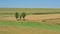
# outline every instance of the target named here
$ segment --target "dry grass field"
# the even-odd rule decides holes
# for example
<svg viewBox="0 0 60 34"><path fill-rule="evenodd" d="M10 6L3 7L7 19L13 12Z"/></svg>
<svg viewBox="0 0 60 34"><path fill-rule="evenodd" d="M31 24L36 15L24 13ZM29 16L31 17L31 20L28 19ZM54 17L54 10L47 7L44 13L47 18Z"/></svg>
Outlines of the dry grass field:
<svg viewBox="0 0 60 34"><path fill-rule="evenodd" d="M19 27L7 26L0 26L0 34L60 34L60 32L49 30L43 30L36 28L37 29L31 28L27 28ZM60 19L56 19L56 18L60 18L60 14L49 14L47 15L27 15L25 19L27 20L25 21L35 21L39 22L43 20L45 20L45 24L51 24L49 25L54 24L60 24ZM0 20L7 21L16 21L15 17L11 17L7 16L5 17L0 17Z"/></svg>
<svg viewBox="0 0 60 34"><path fill-rule="evenodd" d="M41 8L41 9L37 9L35 8L35 9L29 9L28 8L26 9L25 8L23 9L21 8L21 9L14 9L14 8L10 8L10 9L5 8L3 9L3 8L0 8L0 34L60 34L60 29L59 28L60 28L60 9L43 9ZM29 15L26 16L25 21L21 20L17 22L14 15L15 12L17 11L17 12L21 13L22 11L25 11L26 13L29 13ZM31 14L31 13L44 13L44 14L39 14L39 15L36 15L36 14ZM25 21L30 21L26 23ZM54 14L50 14L50 12ZM46 13L48 13L47 15ZM36 27L35 29L34 27ZM24 27L21 27L24 26ZM54 12L56 12L54 13ZM41 23L43 23L41 24ZM27 26L29 26L27 27ZM53 29L55 29L53 30ZM55 13L56 13L56 14ZM22 21L22 22L21 21ZM35 22L36 22L36 23ZM47 25L48 24L48 25ZM57 31L56 31L57 30Z"/></svg>
<svg viewBox="0 0 60 34"><path fill-rule="evenodd" d="M18 27L6 26L0 26L0 34L60 34L60 32L48 30L44 30L38 29L28 28Z"/></svg>

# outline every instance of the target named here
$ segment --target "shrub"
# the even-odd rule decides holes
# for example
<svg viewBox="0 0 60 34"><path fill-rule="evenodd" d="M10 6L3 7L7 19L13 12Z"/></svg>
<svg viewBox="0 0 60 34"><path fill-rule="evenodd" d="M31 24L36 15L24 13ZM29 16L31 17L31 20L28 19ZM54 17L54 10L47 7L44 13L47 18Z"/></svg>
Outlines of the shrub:
<svg viewBox="0 0 60 34"><path fill-rule="evenodd" d="M17 11L15 14L16 21L17 20L18 22L18 20L19 15Z"/></svg>
<svg viewBox="0 0 60 34"><path fill-rule="evenodd" d="M26 13L24 11L20 16L20 20L22 16L23 20L25 20Z"/></svg>

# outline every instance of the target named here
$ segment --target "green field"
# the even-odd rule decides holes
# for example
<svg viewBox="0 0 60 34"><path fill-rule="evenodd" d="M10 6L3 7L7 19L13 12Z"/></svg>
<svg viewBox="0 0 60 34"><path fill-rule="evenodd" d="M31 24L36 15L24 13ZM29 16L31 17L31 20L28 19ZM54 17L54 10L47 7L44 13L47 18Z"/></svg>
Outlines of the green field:
<svg viewBox="0 0 60 34"><path fill-rule="evenodd" d="M60 14L60 7L59 9L55 8L0 8L0 27L2 26L6 26L11 27L9 26L18 27L29 28L33 28L34 29L35 28L43 30L48 30L60 32L60 24L58 25L59 24L52 25L48 25L43 22L33 21L26 21L28 20L24 21L11 21L5 20L7 21L2 20L1 18L6 17L14 16L14 15L16 11L20 14L24 11L24 13L25 11L27 15L39 15L52 14ZM60 20L60 19L59 18L59 20Z"/></svg>
<svg viewBox="0 0 60 34"><path fill-rule="evenodd" d="M22 27L29 28L29 27L42 29L45 30L51 30L56 31L60 31L60 25L47 25L43 23L35 22L24 21L18 22L12 21L14 22L4 22L6 21L2 22L0 20L0 26L11 26Z"/></svg>

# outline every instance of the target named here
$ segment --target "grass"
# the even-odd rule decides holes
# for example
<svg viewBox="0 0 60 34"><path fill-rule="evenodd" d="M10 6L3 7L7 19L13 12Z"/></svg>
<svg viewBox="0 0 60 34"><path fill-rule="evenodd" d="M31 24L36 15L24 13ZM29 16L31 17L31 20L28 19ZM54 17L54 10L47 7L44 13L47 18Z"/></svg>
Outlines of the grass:
<svg viewBox="0 0 60 34"><path fill-rule="evenodd" d="M39 14L60 14L60 8L0 8L0 15L14 15L16 11L20 14L24 11L24 13L25 11L27 15L32 14L36 14L34 15Z"/></svg>
<svg viewBox="0 0 60 34"><path fill-rule="evenodd" d="M11 16L12 15L13 17L16 11L20 14L21 14L23 10L24 11L28 14L26 15L35 14L35 15L38 14L36 15L43 14L60 14L60 9L50 8L0 8L0 18L1 16L5 17L5 15L9 16L7 15ZM31 28L29 27L36 28L44 30L48 30L59 31L60 33L60 25L47 25L41 22L36 22L24 21L17 22L15 21L9 21L11 22L5 21L0 21L0 26L11 26L20 27Z"/></svg>
<svg viewBox="0 0 60 34"><path fill-rule="evenodd" d="M0 21L0 26L11 26L22 27L26 27L24 28L28 27L27 28L29 27L41 29L46 30L51 30L56 31L60 31L60 25L47 25L43 23L36 22L32 22L26 21L17 22L11 21L13 22L7 22L9 21L6 22L2 21L4 22Z"/></svg>
<svg viewBox="0 0 60 34"><path fill-rule="evenodd" d="M40 13L39 12L35 13L31 13L35 15L47 14L60 14L60 12L44 12Z"/></svg>

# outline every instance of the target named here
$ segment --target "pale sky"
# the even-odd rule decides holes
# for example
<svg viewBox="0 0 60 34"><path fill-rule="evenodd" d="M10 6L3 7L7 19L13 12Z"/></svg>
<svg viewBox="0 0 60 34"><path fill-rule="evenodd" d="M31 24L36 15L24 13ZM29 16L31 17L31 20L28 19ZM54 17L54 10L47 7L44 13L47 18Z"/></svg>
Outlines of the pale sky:
<svg viewBox="0 0 60 34"><path fill-rule="evenodd" d="M0 8L60 8L60 0L0 0Z"/></svg>

